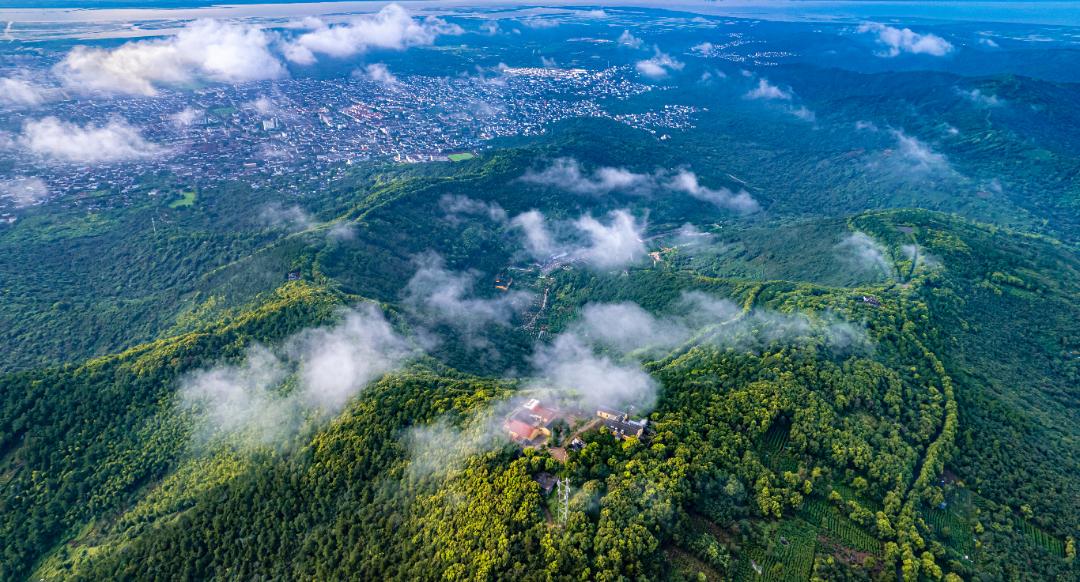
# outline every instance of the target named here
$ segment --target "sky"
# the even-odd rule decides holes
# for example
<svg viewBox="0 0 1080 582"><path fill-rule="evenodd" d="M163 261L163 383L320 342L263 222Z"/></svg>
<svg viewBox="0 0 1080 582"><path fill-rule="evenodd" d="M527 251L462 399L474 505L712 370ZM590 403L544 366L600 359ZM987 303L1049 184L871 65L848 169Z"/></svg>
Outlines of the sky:
<svg viewBox="0 0 1080 582"><path fill-rule="evenodd" d="M1080 1L1047 2L1043 1L1018 2L1014 1L984 2L967 1L935 2L924 0L907 2L831 0L744 0L649 2L638 0L593 0L586 5L600 7L650 7L712 15L787 21L852 21L895 18L911 20L1004 22L1080 26ZM129 0L86 2L59 0L1 0L0 21L61 23L122 21L183 20L199 18L288 18L378 11L389 2L371 1L255 4L223 3L213 6L198 2L170 3L165 6L203 6L192 8L99 8L103 6L125 6ZM414 0L397 2L412 11L458 12L465 8L503 9L526 4L495 0ZM541 3L528 3L529 6L584 6L580 0L548 0Z"/></svg>

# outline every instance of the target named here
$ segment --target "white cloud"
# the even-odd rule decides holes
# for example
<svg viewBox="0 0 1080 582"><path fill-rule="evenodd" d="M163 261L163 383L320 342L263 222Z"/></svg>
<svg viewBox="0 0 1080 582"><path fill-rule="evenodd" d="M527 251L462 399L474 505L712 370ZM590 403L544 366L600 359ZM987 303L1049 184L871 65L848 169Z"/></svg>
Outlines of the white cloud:
<svg viewBox="0 0 1080 582"><path fill-rule="evenodd" d="M644 221L639 221L627 210L616 210L608 213L606 224L588 214L582 216L577 219L549 224L545 216L536 209L514 216L510 224L521 229L524 235L524 245L529 255L540 262L558 253L565 253L573 260L582 260L596 268L609 269L641 259L644 255L644 243L640 240L646 225Z"/></svg>
<svg viewBox="0 0 1080 582"><path fill-rule="evenodd" d="M552 58L542 57L541 58L543 67L548 68L553 68L557 66L556 61Z"/></svg>
<svg viewBox="0 0 1080 582"><path fill-rule="evenodd" d="M497 21L486 21L479 26L480 31L493 36L501 33L499 25Z"/></svg>
<svg viewBox="0 0 1080 582"><path fill-rule="evenodd" d="M680 62L669 55L660 51L658 47L654 46L655 53L653 58L636 62L635 67L639 73L648 77L656 79L666 77L670 71L681 70L684 68L684 63Z"/></svg>
<svg viewBox="0 0 1080 582"><path fill-rule="evenodd" d="M544 259L553 254L556 249L554 237L547 226L545 216L539 211L534 209L515 216L511 223L514 226L522 229L525 235L524 243L527 251L533 258Z"/></svg>
<svg viewBox="0 0 1080 582"><path fill-rule="evenodd" d="M1004 101L999 99L997 96L984 94L978 89L974 89L970 91L965 91L957 89L959 95L978 105L993 107L1004 105Z"/></svg>
<svg viewBox="0 0 1080 582"><path fill-rule="evenodd" d="M105 126L101 127L90 125L84 128L67 122L62 122L54 117L47 117L39 121L29 121L25 123L18 143L35 153L72 162L91 163L104 162L145 157L159 153L161 149L145 141L136 128L129 125L123 119L115 119Z"/></svg>
<svg viewBox="0 0 1080 582"><path fill-rule="evenodd" d="M928 171L945 169L949 166L946 157L942 154L934 153L928 145L913 136L909 136L898 130L891 130L898 142L897 151L900 157L908 163L910 169L916 171Z"/></svg>
<svg viewBox="0 0 1080 582"><path fill-rule="evenodd" d="M816 114L804 106L801 106L798 108L791 107L789 110L790 113L795 116L808 122L814 122L816 118Z"/></svg>
<svg viewBox="0 0 1080 582"><path fill-rule="evenodd" d="M271 115L277 113L277 107L270 99L265 96L261 96L250 104L262 115Z"/></svg>
<svg viewBox="0 0 1080 582"><path fill-rule="evenodd" d="M315 30L301 35L286 44L284 52L287 59L300 64L312 64L316 62L315 53L324 54L334 57L345 57L365 51L370 47L389 49L403 49L411 46L430 45L440 35L461 35L464 31L460 27L435 17L429 17L422 21L414 20L405 9L396 4L390 4L381 9L378 13L357 18L347 25L326 25L320 22L314 22Z"/></svg>
<svg viewBox="0 0 1080 582"><path fill-rule="evenodd" d="M540 173L530 169L518 179L525 182L556 187L573 193L591 195L600 195L618 191L634 194L646 194L653 186L653 177L634 173L622 168L602 167L595 170L591 176L584 175L580 163L570 158L559 158Z"/></svg>
<svg viewBox="0 0 1080 582"><path fill-rule="evenodd" d="M301 231L308 230L312 225L312 221L308 215L297 205L287 208L283 208L280 202L273 202L265 205L260 212L259 219L264 225L269 226L287 225L296 231Z"/></svg>
<svg viewBox="0 0 1080 582"><path fill-rule="evenodd" d="M171 115L169 117L175 124L185 126L191 125L192 123L205 117L204 111L187 106L181 111Z"/></svg>
<svg viewBox="0 0 1080 582"><path fill-rule="evenodd" d="M871 132L877 132L878 128L876 126L872 121L857 121L855 125L856 130L860 131L863 130L867 130Z"/></svg>
<svg viewBox="0 0 1080 582"><path fill-rule="evenodd" d="M156 95L155 84L188 82L195 77L203 77L218 81L235 82L282 78L288 74L284 66L268 49L273 37L259 28L223 23L213 20L199 20L190 24L174 36L164 39L127 43L111 51L77 45L55 69L67 85L82 89L95 89L145 95Z"/></svg>
<svg viewBox="0 0 1080 582"><path fill-rule="evenodd" d="M386 65L382 63L375 63L367 65L364 69L364 77L370 80L383 85L389 88L396 88L400 83L397 77L391 73Z"/></svg>
<svg viewBox="0 0 1080 582"><path fill-rule="evenodd" d="M714 190L701 186L693 172L683 169L674 174L661 171L651 174L638 174L622 168L600 167L590 176L583 172L580 163L570 158L559 158L541 172L529 169L519 180L558 188L579 194L600 195L616 191L637 195L648 195L660 188L684 192L699 199L714 203L717 207L743 212L754 212L760 209L758 204L745 190L735 194L725 188Z"/></svg>
<svg viewBox="0 0 1080 582"><path fill-rule="evenodd" d="M695 173L685 170L681 170L668 182L667 187L671 189L685 192L698 199L709 202L720 208L749 213L760 210L760 205L743 189L736 195L726 188L715 190L700 185Z"/></svg>
<svg viewBox="0 0 1080 582"><path fill-rule="evenodd" d="M626 210L617 210L609 213L609 224L605 225L590 215L586 215L574 221L574 225L591 239L591 245L579 253L590 262L601 269L614 267L629 263L644 255L644 245L640 238L646 223L640 222Z"/></svg>
<svg viewBox="0 0 1080 582"><path fill-rule="evenodd" d="M445 213L445 219L457 225L461 220L457 215L461 214L486 215L493 221L500 223L508 223L508 216L505 210L496 202L488 203L461 195L444 194L439 202L440 209Z"/></svg>
<svg viewBox="0 0 1080 582"><path fill-rule="evenodd" d="M302 331L286 341L284 351L289 360L298 364L299 386L286 396L278 391L288 374L286 362L264 347L256 345L248 350L246 362L241 366L228 366L189 374L181 382L182 406L201 408L208 413L211 430L232 431L247 431L266 441L296 429L302 421L301 411L315 409L331 413L339 409L369 382L397 368L401 361L412 354L403 338L394 333L379 311L371 306L345 313L339 325Z"/></svg>
<svg viewBox="0 0 1080 582"><path fill-rule="evenodd" d="M648 373L642 370L637 362L632 360L622 363L615 362L607 356L598 356L577 334L561 334L550 344L539 344L532 355L532 362L539 377L527 386L532 390L580 397L584 406L595 406L600 405L623 409L634 406L636 411L646 411L652 407L656 400L657 384Z"/></svg>
<svg viewBox="0 0 1080 582"><path fill-rule="evenodd" d="M767 80L762 77L759 82L758 86L744 95L744 99L753 99L775 100L777 99L790 101L793 97L792 93L781 89L777 86L769 84Z"/></svg>
<svg viewBox="0 0 1080 582"><path fill-rule="evenodd" d="M518 21L523 25L532 29L544 29L557 27L561 24L557 20L536 18L531 18Z"/></svg>
<svg viewBox="0 0 1080 582"><path fill-rule="evenodd" d="M621 45L636 49L642 48L644 42L641 38L634 37L627 28L618 38L617 42Z"/></svg>
<svg viewBox="0 0 1080 582"><path fill-rule="evenodd" d="M472 347L487 347L487 341L479 335L481 328L489 322L508 326L513 315L524 308L532 300L532 293L518 290L511 290L490 298L475 297L474 289L476 280L481 276L478 272L453 272L446 269L444 260L437 254L430 252L416 257L415 261L419 268L406 286L403 302L416 315L431 323L443 323L452 326L465 334L464 340Z"/></svg>
<svg viewBox="0 0 1080 582"><path fill-rule="evenodd" d="M891 264L885 257L887 250L870 236L862 232L857 231L844 239L838 246L845 251L845 256L858 268L868 270L880 269L884 275L889 276L892 272Z"/></svg>
<svg viewBox="0 0 1080 582"><path fill-rule="evenodd" d="M606 18L608 15L604 10L600 9L593 9L595 10L583 11L578 11L577 14L582 17L590 19L599 19Z"/></svg>
<svg viewBox="0 0 1080 582"><path fill-rule="evenodd" d="M868 22L863 24L857 29L857 33L865 33L869 32L877 34L877 42L889 48L886 52L878 53L878 56L894 57L904 52L916 54L929 54L935 56L942 56L954 50L954 46L942 38L931 33L923 34L916 33L907 28L899 29L878 23Z"/></svg>
<svg viewBox="0 0 1080 582"><path fill-rule="evenodd" d="M691 47L691 50L701 52L705 52L711 50L714 46L712 43L706 42L701 43L701 44Z"/></svg>
<svg viewBox="0 0 1080 582"><path fill-rule="evenodd" d="M40 104L41 100L34 86L25 80L13 78L4 78L0 80L0 101L7 104L26 105L32 106Z"/></svg>
<svg viewBox="0 0 1080 582"><path fill-rule="evenodd" d="M23 206L32 205L48 198L49 192L48 188L44 182L40 179L35 177L23 177L12 180L0 181L0 198L8 198L13 200L17 206Z"/></svg>
<svg viewBox="0 0 1080 582"><path fill-rule="evenodd" d="M987 45L991 47L995 47L995 48L999 46L995 41L989 38L980 38L979 43Z"/></svg>

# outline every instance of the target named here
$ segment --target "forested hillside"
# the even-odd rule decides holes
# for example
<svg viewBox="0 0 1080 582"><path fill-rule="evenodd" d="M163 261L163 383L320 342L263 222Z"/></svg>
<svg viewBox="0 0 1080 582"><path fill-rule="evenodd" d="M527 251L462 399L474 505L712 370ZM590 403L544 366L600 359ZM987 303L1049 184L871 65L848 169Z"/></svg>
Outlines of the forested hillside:
<svg viewBox="0 0 1080 582"><path fill-rule="evenodd" d="M141 580L208 579L617 579L934 580L1072 579L1077 508L1073 396L1078 261L1070 250L1054 242L922 210L862 214L828 227L825 248L852 231L871 235L891 269L855 287L713 278L696 274L678 255L695 251L685 245L663 253L664 260L609 272L585 269L560 270L548 283L550 331L571 333L591 305L639 304L660 321L699 321L682 340L628 353L605 348L614 361L638 362L659 387L648 438L619 441L601 430L580 433L586 445L559 462L547 447L523 450L490 425L492 412L539 389L528 381L469 375L422 356L370 385L337 416L308 412L295 429L261 436L258 427L203 432L208 420L180 389L197 369L252 361L254 343L286 346L300 330L341 320L340 306L356 302L355 289L319 263L327 250L317 251L304 276L324 283L293 282L189 333L88 362L8 375L3 381L3 525L5 579ZM532 479L543 470L570 482L569 521L553 525L560 504ZM732 301L723 318L693 320L688 296ZM422 322L405 304L383 308L399 334ZM302 370L289 363L274 389L284 398L296 390Z"/></svg>

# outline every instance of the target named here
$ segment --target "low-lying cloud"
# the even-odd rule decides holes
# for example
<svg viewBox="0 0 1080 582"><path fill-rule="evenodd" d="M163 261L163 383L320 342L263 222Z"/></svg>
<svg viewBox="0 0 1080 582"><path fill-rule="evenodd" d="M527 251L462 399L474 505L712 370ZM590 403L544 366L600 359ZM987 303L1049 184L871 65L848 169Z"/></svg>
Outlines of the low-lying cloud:
<svg viewBox="0 0 1080 582"><path fill-rule="evenodd" d="M176 35L165 39L130 42L112 50L79 46L72 49L55 70L67 85L74 88L156 96L158 83L187 83L197 76L229 83L283 78L288 75L287 68L270 52L273 36L256 26L223 23L215 20L203 19L189 24Z"/></svg>
<svg viewBox="0 0 1080 582"><path fill-rule="evenodd" d="M524 182L555 187L578 194L593 195L607 194L616 190L632 194L647 194L654 186L654 180L652 176L634 173L622 168L603 167L596 169L590 176L584 172L580 163L570 158L560 158L540 172L530 169L518 179Z"/></svg>
<svg viewBox="0 0 1080 582"><path fill-rule="evenodd" d="M387 66L383 63L372 63L363 68L363 72L357 71L359 77L380 84L389 89L396 90L400 82L398 78L390 72Z"/></svg>
<svg viewBox="0 0 1080 582"><path fill-rule="evenodd" d="M638 61L635 65L636 70L641 74L652 79L660 79L668 76L670 72L684 69L685 64L668 54L661 52L658 46L654 46L654 56L649 59Z"/></svg>
<svg viewBox="0 0 1080 582"><path fill-rule="evenodd" d="M642 47L644 43L643 39L633 36L627 28L618 38L617 41L619 45L635 49L638 49Z"/></svg>
<svg viewBox="0 0 1080 582"><path fill-rule="evenodd" d="M482 274L478 272L458 272L447 270L443 258L431 251L418 256L414 259L418 269L406 286L403 296L403 303L426 324L446 324L462 332L471 347L486 347L487 343L479 334L481 328L490 323L508 326L514 314L524 309L532 299L532 293L518 290L511 290L492 297L476 297L475 284Z"/></svg>
<svg viewBox="0 0 1080 582"><path fill-rule="evenodd" d="M34 177L24 177L11 180L0 181L0 198L5 198L13 200L16 206L26 206L35 204L48 198L49 194L49 190L47 186L41 179Z"/></svg>
<svg viewBox="0 0 1080 582"><path fill-rule="evenodd" d="M948 169L948 163L944 154L934 153L928 145L913 136L907 135L901 130L891 130L897 141L897 152L899 157L906 165L907 169L917 172L925 172Z"/></svg>
<svg viewBox="0 0 1080 582"><path fill-rule="evenodd" d="M872 33L877 35L877 42L887 47L886 51L874 54L884 57L896 57L902 53L921 54L927 54L935 56L943 56L954 50L953 45L944 39L931 33L923 34L916 33L907 28L899 29L879 23L868 22L858 26L857 33Z"/></svg>
<svg viewBox="0 0 1080 582"><path fill-rule="evenodd" d="M302 24L312 30L285 44L284 53L287 60L300 64L308 65L316 63L316 53L341 58L363 52L371 48L394 49L398 50L413 46L430 45L439 35L459 35L465 33L462 28L435 17L428 17L422 21L412 18L408 11L396 4L390 4L381 9L378 13L359 17L347 24L328 25L315 18L307 18Z"/></svg>
<svg viewBox="0 0 1080 582"><path fill-rule="evenodd" d="M259 345L249 348L244 365L225 366L189 374L181 382L181 407L195 407L206 412L210 431L253 432L252 436L269 441L295 430L302 421L302 411L316 409L331 413L338 411L369 382L398 368L401 362L413 354L404 338L394 332L378 310L372 306L344 312L340 323L334 326L305 330L286 340L283 349L276 353ZM286 381L294 376L295 382Z"/></svg>
<svg viewBox="0 0 1080 582"><path fill-rule="evenodd" d="M41 100L35 87L26 80L8 77L0 79L0 102L8 104L34 106L40 104Z"/></svg>
<svg viewBox="0 0 1080 582"><path fill-rule="evenodd" d="M874 271L879 270L887 277L892 274L891 263L886 259L887 249L865 233L857 231L845 238L838 246L841 251L841 257L858 269Z"/></svg>
<svg viewBox="0 0 1080 582"><path fill-rule="evenodd" d="M975 89L968 91L957 89L957 93L962 97L977 105L992 107L1000 106L1004 104L1004 100L999 99L997 96L984 94L979 89Z"/></svg>
<svg viewBox="0 0 1080 582"><path fill-rule="evenodd" d="M284 225L296 231L301 231L308 230L313 224L312 219L297 205L286 208L279 202L265 204L260 212L259 217L260 222L265 226L272 227Z"/></svg>
<svg viewBox="0 0 1080 582"><path fill-rule="evenodd" d="M55 117L47 117L37 121L27 121L17 142L32 152L44 156L79 163L99 163L148 157L160 153L162 148L146 142L137 129L121 119L115 119L104 126L89 125L84 127L61 121Z"/></svg>
<svg viewBox="0 0 1080 582"><path fill-rule="evenodd" d="M713 204L719 208L733 210L737 212L748 213L760 211L760 204L751 197L749 193L743 190L736 194L726 188L715 190L700 185L695 173L685 170L681 170L667 182L667 187L673 190L685 192L696 198Z"/></svg>
<svg viewBox="0 0 1080 582"><path fill-rule="evenodd" d="M753 89L744 95L744 99L757 100L784 100L791 101L794 95L789 91L785 91L776 85L771 85L766 79L761 78L757 87Z"/></svg>
<svg viewBox="0 0 1080 582"><path fill-rule="evenodd" d="M662 170L649 174L636 173L624 168L601 167L588 174L576 160L569 158L560 158L541 171L530 169L518 179L524 182L548 186L583 195L600 195L617 192L641 196L650 195L663 190L684 192L696 198L712 203L719 208L748 213L759 211L761 206L744 189L735 194L726 188L715 190L700 185L697 176L689 170L681 169L674 173Z"/></svg>

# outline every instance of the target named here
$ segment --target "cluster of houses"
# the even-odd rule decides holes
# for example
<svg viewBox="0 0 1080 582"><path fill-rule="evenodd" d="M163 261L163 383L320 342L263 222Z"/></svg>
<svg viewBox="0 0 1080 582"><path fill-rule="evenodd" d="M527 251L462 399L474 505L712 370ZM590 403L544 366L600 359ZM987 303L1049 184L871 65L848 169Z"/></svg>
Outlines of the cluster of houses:
<svg viewBox="0 0 1080 582"><path fill-rule="evenodd" d="M553 427L561 417L558 411L545 407L536 399L529 399L522 408L516 410L506 418L503 425L513 440L524 446L531 446L543 438L551 435ZM605 407L597 407L596 416L600 418L603 428L620 440L632 437L641 438L645 433L648 421L644 419L640 421L630 420L628 413ZM580 444L580 439L575 438L571 445Z"/></svg>

